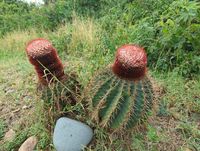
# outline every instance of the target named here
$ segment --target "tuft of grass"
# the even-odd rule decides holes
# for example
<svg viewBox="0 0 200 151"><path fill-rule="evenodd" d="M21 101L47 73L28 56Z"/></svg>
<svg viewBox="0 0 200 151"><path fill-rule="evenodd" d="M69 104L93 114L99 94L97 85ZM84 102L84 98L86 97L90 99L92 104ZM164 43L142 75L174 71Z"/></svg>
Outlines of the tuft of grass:
<svg viewBox="0 0 200 151"><path fill-rule="evenodd" d="M19 148L21 144L25 141L28 135L28 129L24 129L24 130L19 131L16 135L14 139L8 142L5 142L0 148L0 150L12 151L13 150Z"/></svg>
<svg viewBox="0 0 200 151"><path fill-rule="evenodd" d="M72 33L71 41L69 45L69 50L74 51L74 50L78 51L75 53L82 53L80 52L86 53L90 53L94 51L95 51L96 46L101 42L99 42L99 38L97 35L100 29L99 28L94 22L92 19L88 19L84 20L79 18L76 16L73 18L72 27ZM84 49L85 46L88 49ZM82 45L82 50L80 49L81 47Z"/></svg>
<svg viewBox="0 0 200 151"><path fill-rule="evenodd" d="M163 74L157 74L155 71L154 74L152 74L157 80L163 86L165 90L166 91L164 95L161 99L161 102L166 105L167 109L171 114L178 113L181 115L185 116L184 117L179 117L183 119L186 117L188 117L189 118L191 114L196 113L200 114L200 93L199 95L200 87L200 77L196 80L187 80L182 77L176 72L171 72Z"/></svg>
<svg viewBox="0 0 200 151"><path fill-rule="evenodd" d="M178 124L180 125L177 125L176 129L181 132L181 133L184 138L188 138L192 137L200 140L200 130L198 126L195 122L185 121L184 122L182 121Z"/></svg>
<svg viewBox="0 0 200 151"><path fill-rule="evenodd" d="M152 142L159 142L160 140L160 139L157 133L157 130L153 127L149 125L148 128L147 135L147 139Z"/></svg>
<svg viewBox="0 0 200 151"><path fill-rule="evenodd" d="M1 118L0 120L0 140L4 135L6 126L3 120Z"/></svg>
<svg viewBox="0 0 200 151"><path fill-rule="evenodd" d="M48 38L47 33L43 32L38 33L38 32L35 31L37 30L31 29L30 30L20 31L16 31L9 33L8 33L0 39L1 46L0 48L1 52L9 51L13 52L13 51L15 52L24 51L26 45L28 41L29 41L35 38L41 37Z"/></svg>
<svg viewBox="0 0 200 151"><path fill-rule="evenodd" d="M137 151L145 151L145 147L146 149L145 144L143 141L144 139L144 135L140 134L135 134L137 135L133 135L132 142L131 146L132 150Z"/></svg>

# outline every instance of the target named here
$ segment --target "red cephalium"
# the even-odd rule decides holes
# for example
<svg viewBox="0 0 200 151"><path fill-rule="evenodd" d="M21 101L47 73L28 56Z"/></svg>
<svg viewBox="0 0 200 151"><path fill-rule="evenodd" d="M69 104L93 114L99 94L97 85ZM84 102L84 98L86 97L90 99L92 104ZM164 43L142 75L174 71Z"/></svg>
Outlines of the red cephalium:
<svg viewBox="0 0 200 151"><path fill-rule="evenodd" d="M130 44L126 44L128 45L123 45L122 47L118 48L116 54L115 61L112 67L113 72L119 77L123 79L132 80L138 80L144 77L146 73L147 67L146 69L147 61L147 57L144 49L136 45Z"/></svg>
<svg viewBox="0 0 200 151"><path fill-rule="evenodd" d="M64 69L62 63L57 54L56 50L48 40L40 38L36 39L35 39L29 42L26 48L26 52L28 56L30 63L33 64L38 75L39 81L43 84L47 84L53 77L54 76L61 80L64 75Z"/></svg>

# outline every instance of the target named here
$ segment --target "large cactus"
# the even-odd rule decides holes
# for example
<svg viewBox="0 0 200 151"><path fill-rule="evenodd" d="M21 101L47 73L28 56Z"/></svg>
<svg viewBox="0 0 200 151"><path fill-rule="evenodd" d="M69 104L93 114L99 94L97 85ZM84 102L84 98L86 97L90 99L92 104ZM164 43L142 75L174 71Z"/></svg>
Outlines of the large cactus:
<svg viewBox="0 0 200 151"><path fill-rule="evenodd" d="M108 67L102 71L98 72L91 81L87 89L87 94L88 94L86 98L90 100L89 102L91 106L91 115L99 122L101 126L114 129L115 128L124 128L129 129L134 127L144 121L147 117L152 106L153 102L153 92L152 85L149 79L146 74L146 69L147 59L146 54L144 50L138 46L134 45L124 45L117 50L116 57L115 61L113 65Z"/></svg>

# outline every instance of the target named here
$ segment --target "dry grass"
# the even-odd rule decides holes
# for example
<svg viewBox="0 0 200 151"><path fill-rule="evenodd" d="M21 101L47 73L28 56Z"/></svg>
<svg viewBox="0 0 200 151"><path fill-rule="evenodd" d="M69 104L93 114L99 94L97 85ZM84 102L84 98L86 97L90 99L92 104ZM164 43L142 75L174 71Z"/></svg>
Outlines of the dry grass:
<svg viewBox="0 0 200 151"><path fill-rule="evenodd" d="M72 25L72 36L71 43L68 45L70 46L69 48L73 50L75 50L77 49L79 44L85 44L89 50L94 50L96 45L98 44L99 40L97 36L97 32L99 31L98 26L94 24L94 21L90 19L84 20L79 19L78 17L74 17Z"/></svg>
<svg viewBox="0 0 200 151"><path fill-rule="evenodd" d="M33 29L25 31L15 31L11 33L7 33L4 37L0 39L1 46L0 48L0 52L3 51L1 52L10 51L24 51L26 45L28 41L29 41L35 38L41 37L48 38L47 33L43 32L39 33L41 34L38 33Z"/></svg>

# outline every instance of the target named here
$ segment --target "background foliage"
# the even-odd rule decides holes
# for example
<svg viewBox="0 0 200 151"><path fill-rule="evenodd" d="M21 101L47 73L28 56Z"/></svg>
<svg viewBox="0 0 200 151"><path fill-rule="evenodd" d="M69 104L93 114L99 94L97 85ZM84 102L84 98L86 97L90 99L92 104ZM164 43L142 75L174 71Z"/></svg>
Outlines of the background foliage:
<svg viewBox="0 0 200 151"><path fill-rule="evenodd" d="M160 71L165 71L176 70L182 75L188 78L194 77L200 73L200 45L199 41L200 37L200 3L196 1L184 0L133 0L135 1L125 0L120 1L116 0L80 0L76 1L72 0L65 1L65 0L50 1L46 0L44 6L40 6L30 5L21 1L14 0L10 1L6 1L0 0L0 37L11 31L16 30L21 30L34 28L39 32L42 30L47 30L56 31L58 27L65 25L73 22L73 17L76 16L83 18L89 17L94 19L95 23L99 25L101 29L101 38L100 40L103 44L103 48L112 53L114 52L116 48L125 43L135 43L144 47L148 51L149 64L150 68L154 68ZM71 34L63 36L66 38L60 37L56 40L60 47L65 46L71 39ZM81 50L82 46L80 44L80 48L75 48ZM60 51L64 51L63 47Z"/></svg>

